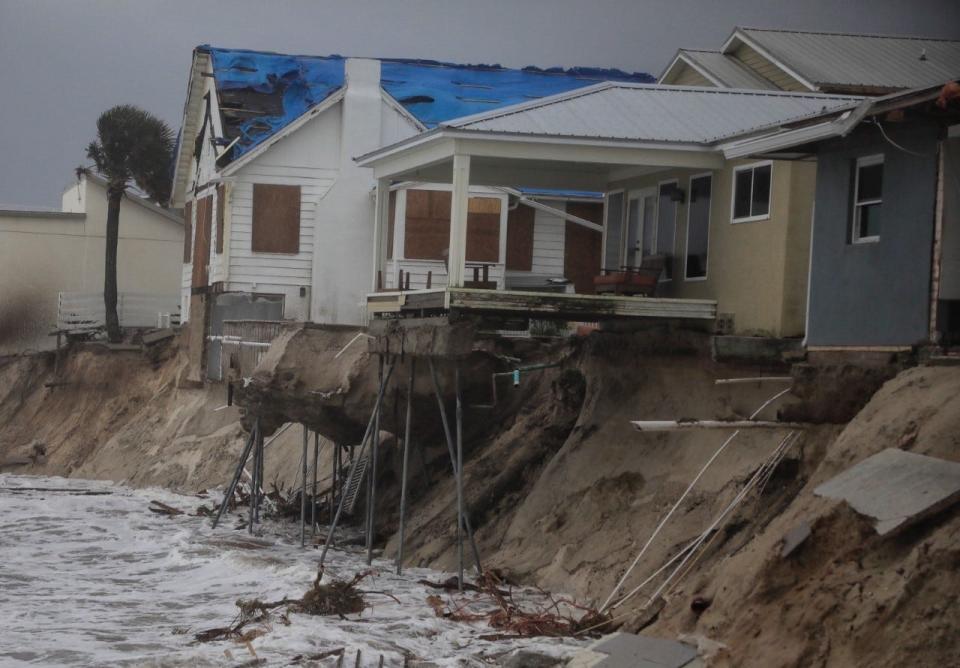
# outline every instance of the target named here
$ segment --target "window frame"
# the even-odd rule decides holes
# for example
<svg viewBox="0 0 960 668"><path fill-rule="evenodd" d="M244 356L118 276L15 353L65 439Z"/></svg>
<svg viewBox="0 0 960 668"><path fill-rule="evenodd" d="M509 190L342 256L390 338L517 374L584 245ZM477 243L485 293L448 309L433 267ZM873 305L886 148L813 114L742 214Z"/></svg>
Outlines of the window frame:
<svg viewBox="0 0 960 668"><path fill-rule="evenodd" d="M850 240L851 244L861 244L876 243L880 241L880 235L860 236L860 223L858 215L860 207L883 203L883 194L882 179L880 198L859 202L858 195L860 180L860 168L878 165L885 165L884 153L862 156L857 158L854 165L854 177L851 207L851 225ZM881 180L884 173L881 172Z"/></svg>
<svg viewBox="0 0 960 668"><path fill-rule="evenodd" d="M684 267L683 278L684 282L696 282L707 281L709 274L709 254L711 234L712 211L714 200L713 190L714 172L703 172L689 175L687 183L688 185L687 191L685 235L684 246ZM710 178L711 190L711 199L710 206L707 210L707 249L706 253L707 261L707 270L703 276L689 277L688 272L689 246L690 226L690 216L691 212L690 199L693 193L692 186L692 181L704 177Z"/></svg>
<svg viewBox="0 0 960 668"><path fill-rule="evenodd" d="M658 182L657 187L656 222L655 228L654 245L655 247L654 254L664 255L663 249L660 248L659 228L661 208L660 210L660 202L661 190L664 186L672 184L676 190L680 190L680 182L679 178L670 178ZM669 262L673 262L676 258L677 236L680 202L676 200L674 208L674 214L672 223L673 231L673 246L668 254ZM668 276L665 270L658 281L661 283L671 283L674 279L674 275ZM676 267L673 267L675 273Z"/></svg>
<svg viewBox="0 0 960 668"><path fill-rule="evenodd" d="M620 232L620 239L618 245L618 258L616 267L608 267L602 266L602 269L617 270L624 264L623 254L625 245L624 236L624 230L628 200L626 188L619 188L604 192L603 229L601 242L603 251L602 256L602 265L606 264L606 253L609 229L609 220L608 215L609 199L613 196L618 194L622 195L621 201L620 222L619 230Z"/></svg>
<svg viewBox="0 0 960 668"><path fill-rule="evenodd" d="M731 188L730 211L730 223L734 224L754 222L769 220L773 209L773 201L774 181L773 177L774 165L774 160L765 160L738 166L733 168ZM736 198L737 176L739 172L750 170L752 172L765 166L770 166L770 184L768 196L768 206L767 213L758 215L751 215L739 218L735 217ZM750 200L752 211L753 198L754 176L751 172Z"/></svg>

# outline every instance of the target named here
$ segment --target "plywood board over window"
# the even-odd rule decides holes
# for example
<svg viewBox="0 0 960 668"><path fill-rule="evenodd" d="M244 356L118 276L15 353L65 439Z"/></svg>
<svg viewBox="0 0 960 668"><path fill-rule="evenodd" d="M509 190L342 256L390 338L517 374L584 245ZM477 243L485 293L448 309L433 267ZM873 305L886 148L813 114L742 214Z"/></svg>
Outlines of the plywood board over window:
<svg viewBox="0 0 960 668"><path fill-rule="evenodd" d="M183 258L183 263L190 263L192 251L192 238L193 230L192 213L193 205L192 201L186 201L184 208L184 235Z"/></svg>
<svg viewBox="0 0 960 668"><path fill-rule="evenodd" d="M202 288L207 286L209 278L208 274L210 250L212 223L212 210L213 200L212 196L207 196L200 199L197 203L196 221L194 239L194 259L192 269L192 288Z"/></svg>
<svg viewBox="0 0 960 668"><path fill-rule="evenodd" d="M251 248L253 252L294 254L299 252L300 220L300 207L301 203L300 186L263 184L253 184L253 211Z"/></svg>
<svg viewBox="0 0 960 668"><path fill-rule="evenodd" d="M564 276L574 284L577 293L584 294L593 293L593 278L600 273L602 262L602 232L594 230L568 220L566 223L564 249ZM601 225L603 224L603 203L579 202L568 202L566 206L567 213L582 219Z"/></svg>
<svg viewBox="0 0 960 668"><path fill-rule="evenodd" d="M532 271L534 238L535 210L531 207L522 204L508 212L507 227L506 256L506 269L518 271Z"/></svg>
<svg viewBox="0 0 960 668"><path fill-rule="evenodd" d="M404 256L409 259L426 259L441 260L445 258L449 243L451 206L451 193L447 191L415 190L411 189L406 192L406 213L404 243ZM500 198L472 197L469 201L467 226L466 261L495 263L499 261Z"/></svg>

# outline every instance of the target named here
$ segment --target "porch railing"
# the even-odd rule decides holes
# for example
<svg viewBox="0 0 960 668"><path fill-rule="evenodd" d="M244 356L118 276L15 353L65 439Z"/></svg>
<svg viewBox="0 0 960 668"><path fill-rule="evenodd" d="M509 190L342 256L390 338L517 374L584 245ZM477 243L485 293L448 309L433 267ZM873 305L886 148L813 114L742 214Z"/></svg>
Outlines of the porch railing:
<svg viewBox="0 0 960 668"><path fill-rule="evenodd" d="M163 295L136 293L119 293L117 306L118 316L121 327L134 328L147 328L173 326L180 326L180 298L178 294ZM105 313L103 293L67 292L60 292L58 300L57 329L66 332L91 331L105 327Z"/></svg>

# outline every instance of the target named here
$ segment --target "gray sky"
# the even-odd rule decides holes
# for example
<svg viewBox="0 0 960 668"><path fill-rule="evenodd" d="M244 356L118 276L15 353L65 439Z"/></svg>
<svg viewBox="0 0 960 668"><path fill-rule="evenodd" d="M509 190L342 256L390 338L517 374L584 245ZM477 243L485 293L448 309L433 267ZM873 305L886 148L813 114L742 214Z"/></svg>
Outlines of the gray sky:
<svg viewBox="0 0 960 668"><path fill-rule="evenodd" d="M512 66L601 66L658 74L678 47L718 48L735 25L906 34L960 39L960 2L953 0L557 0L157 0L0 0L0 204L58 206L60 190L72 180L72 167L85 163L85 146L94 138L96 117L104 110L119 103L133 103L149 110L179 128L192 48L199 44L321 55L331 54L421 58Z"/></svg>

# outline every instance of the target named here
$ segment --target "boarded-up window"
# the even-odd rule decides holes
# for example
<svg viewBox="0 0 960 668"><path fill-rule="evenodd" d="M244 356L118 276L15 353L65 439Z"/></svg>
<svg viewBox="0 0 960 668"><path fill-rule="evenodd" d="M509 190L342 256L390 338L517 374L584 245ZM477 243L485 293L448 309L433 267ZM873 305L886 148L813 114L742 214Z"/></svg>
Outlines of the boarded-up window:
<svg viewBox="0 0 960 668"><path fill-rule="evenodd" d="M452 197L450 191L408 190L407 195L404 243L404 256L409 259L444 259L449 243L451 206ZM470 199L468 208L466 261L495 263L499 261L499 228L501 199L475 197Z"/></svg>
<svg viewBox="0 0 960 668"><path fill-rule="evenodd" d="M602 232L588 228L578 223L567 221L565 230L564 253L564 276L573 282L577 293L585 294L594 292L593 278L600 273L602 258ZM602 226L603 214L603 205L599 203L581 202L568 202L566 208L567 213Z"/></svg>
<svg viewBox="0 0 960 668"><path fill-rule="evenodd" d="M212 220L212 211L213 199L211 195L197 201L197 216L194 237L194 260L192 270L192 287L197 288L207 287L208 282L208 271L210 251Z"/></svg>
<svg viewBox="0 0 960 668"><path fill-rule="evenodd" d="M506 270L532 271L535 210L531 207L520 204L515 209L508 212L506 254Z"/></svg>
<svg viewBox="0 0 960 668"><path fill-rule="evenodd" d="M466 261L493 263L499 262L500 206L502 201L498 198L488 198L477 197L469 199L467 224Z"/></svg>
<svg viewBox="0 0 960 668"><path fill-rule="evenodd" d="M183 257L183 263L188 263L191 261L192 243L192 202L189 201L185 203L184 212L184 234Z"/></svg>
<svg viewBox="0 0 960 668"><path fill-rule="evenodd" d="M253 184L253 211L251 247L253 252L294 254L299 252L300 220L300 186Z"/></svg>
<svg viewBox="0 0 960 668"><path fill-rule="evenodd" d="M216 254L222 254L224 250L224 226L226 202L225 185L221 184L216 187L217 198L216 211Z"/></svg>
<svg viewBox="0 0 960 668"><path fill-rule="evenodd" d="M395 226L396 204L397 191L390 191L388 199L388 230L387 253L387 258L391 260L394 256L394 242Z"/></svg>

